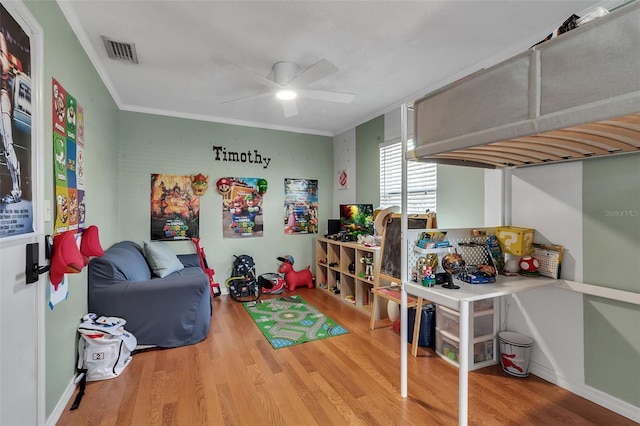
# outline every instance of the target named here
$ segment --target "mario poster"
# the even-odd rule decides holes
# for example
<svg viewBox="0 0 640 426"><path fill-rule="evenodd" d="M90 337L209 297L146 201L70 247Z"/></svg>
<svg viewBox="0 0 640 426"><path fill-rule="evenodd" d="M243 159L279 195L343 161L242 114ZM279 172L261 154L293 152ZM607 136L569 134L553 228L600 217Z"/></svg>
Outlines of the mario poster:
<svg viewBox="0 0 640 426"><path fill-rule="evenodd" d="M78 111L83 111L77 100L53 77L52 84L53 147L54 151L54 166L56 210L54 229L54 235L69 231L76 233L81 233L85 225L84 154L84 120L82 112L79 122ZM81 139L77 138L81 134Z"/></svg>
<svg viewBox="0 0 640 426"><path fill-rule="evenodd" d="M284 193L285 197L284 208L284 230L285 234L301 234L318 233L318 181L309 179L284 178Z"/></svg>
<svg viewBox="0 0 640 426"><path fill-rule="evenodd" d="M200 196L193 195L191 175L151 174L151 240L171 241L178 240L185 240L199 237Z"/></svg>
<svg viewBox="0 0 640 426"><path fill-rule="evenodd" d="M263 197L267 189L267 183L265 179L259 178L233 177L225 177L218 179L216 185L217 191L222 195L223 199L222 207L223 215L223 238L237 238L262 237L264 225L263 221L262 208Z"/></svg>

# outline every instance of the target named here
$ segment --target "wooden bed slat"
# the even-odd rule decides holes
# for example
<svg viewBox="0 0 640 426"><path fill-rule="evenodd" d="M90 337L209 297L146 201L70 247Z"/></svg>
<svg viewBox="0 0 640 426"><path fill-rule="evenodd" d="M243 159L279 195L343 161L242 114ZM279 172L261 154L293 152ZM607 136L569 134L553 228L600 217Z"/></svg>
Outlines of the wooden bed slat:
<svg viewBox="0 0 640 426"><path fill-rule="evenodd" d="M516 149L540 156L542 160L547 157L551 160L557 160L555 161L563 160L570 156L572 152L553 147L550 148L557 153L550 153L548 145L541 145L533 143L519 142L516 140L507 140L509 141L496 142L486 146L494 147L500 150L507 149Z"/></svg>
<svg viewBox="0 0 640 426"><path fill-rule="evenodd" d="M451 158L465 160L470 160L478 162L492 163L501 167L516 166L521 165L525 165L526 163L521 161L509 159L495 155L490 155L474 154L455 152L451 152L449 153L435 154L436 157L445 158Z"/></svg>
<svg viewBox="0 0 640 426"><path fill-rule="evenodd" d="M581 156L588 156L588 154L594 154L605 155L610 153L609 151L595 146L584 143L557 137L542 134L528 137L518 138L518 140L530 143L538 143L551 146L557 146L564 149L573 151Z"/></svg>
<svg viewBox="0 0 640 426"><path fill-rule="evenodd" d="M640 144L640 133L627 129L596 123L588 124L578 127L568 128L567 131L579 132L588 134L591 139L600 140L597 138L604 138L608 140L618 141L619 142L630 148L631 151L637 149Z"/></svg>
<svg viewBox="0 0 640 426"><path fill-rule="evenodd" d="M577 142L589 145L607 151L607 153L618 150L627 151L634 151L636 148L626 143L613 139L594 134L587 131L582 132L575 130L561 130L547 133L544 135L551 137L555 137L559 139Z"/></svg>
<svg viewBox="0 0 640 426"><path fill-rule="evenodd" d="M494 168L501 168L510 167L509 165L505 165L504 163L486 160L479 160L475 161L467 158L460 157L455 154L451 153L445 154L436 154L425 158L437 160L443 159L444 160L453 160L464 163L464 162L485 164L493 167Z"/></svg>
<svg viewBox="0 0 640 426"><path fill-rule="evenodd" d="M532 156L529 154L522 154L510 152L506 150L502 150L495 146L493 150L488 147L480 146L456 151L456 152L460 153L486 155L498 155L503 158L506 158L527 163L543 163L544 161L539 158Z"/></svg>

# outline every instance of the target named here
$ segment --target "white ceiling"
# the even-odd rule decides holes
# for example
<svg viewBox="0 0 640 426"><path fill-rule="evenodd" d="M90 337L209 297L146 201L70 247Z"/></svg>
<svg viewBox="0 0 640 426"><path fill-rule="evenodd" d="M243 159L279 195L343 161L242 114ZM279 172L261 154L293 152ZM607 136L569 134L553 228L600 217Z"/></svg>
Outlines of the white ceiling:
<svg viewBox="0 0 640 426"><path fill-rule="evenodd" d="M334 136L484 67L488 67L523 51L547 35L573 13L580 15L606 2L593 0L553 1L222 1L201 0L143 1L91 0L77 1L57 1L119 107L126 110L323 135ZM323 58L335 63L339 71L307 88L353 93L356 98L349 104L303 99L297 99L298 114L285 119L280 101L270 97L226 103L221 102L264 92L265 87L231 64L264 77L269 77L274 63L281 61L296 62L303 70ZM108 59L101 35L122 42L134 43L139 60L138 66Z"/></svg>

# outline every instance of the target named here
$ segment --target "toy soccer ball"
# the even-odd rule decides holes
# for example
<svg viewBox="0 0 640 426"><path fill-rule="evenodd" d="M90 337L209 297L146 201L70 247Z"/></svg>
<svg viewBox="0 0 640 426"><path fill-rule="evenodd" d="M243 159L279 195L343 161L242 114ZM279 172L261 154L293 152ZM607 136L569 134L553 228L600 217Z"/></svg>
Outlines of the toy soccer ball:
<svg viewBox="0 0 640 426"><path fill-rule="evenodd" d="M538 260L530 256L525 256L520 259L519 264L521 270L527 272L534 272L538 270L539 264Z"/></svg>

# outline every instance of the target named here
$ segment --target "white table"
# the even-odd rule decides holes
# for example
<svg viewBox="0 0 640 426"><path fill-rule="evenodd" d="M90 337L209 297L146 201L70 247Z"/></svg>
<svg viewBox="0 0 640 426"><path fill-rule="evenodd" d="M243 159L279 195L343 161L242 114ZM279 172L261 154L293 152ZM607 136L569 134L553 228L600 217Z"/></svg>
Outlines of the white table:
<svg viewBox="0 0 640 426"><path fill-rule="evenodd" d="M402 287L401 303L402 315L401 323L403 328L401 332L401 396L407 398L407 345L408 341L406 329L407 307L407 293L427 300L459 311L460 315L459 381L459 425L467 425L468 417L468 383L469 361L469 344L472 338L469 324L470 304L475 301L495 298L537 288L548 286L560 281L552 278L540 277L533 278L518 276L511 277L499 276L494 284L468 284L458 280L454 280L460 289L447 289L440 286L430 287L425 287L412 282L406 282Z"/></svg>

